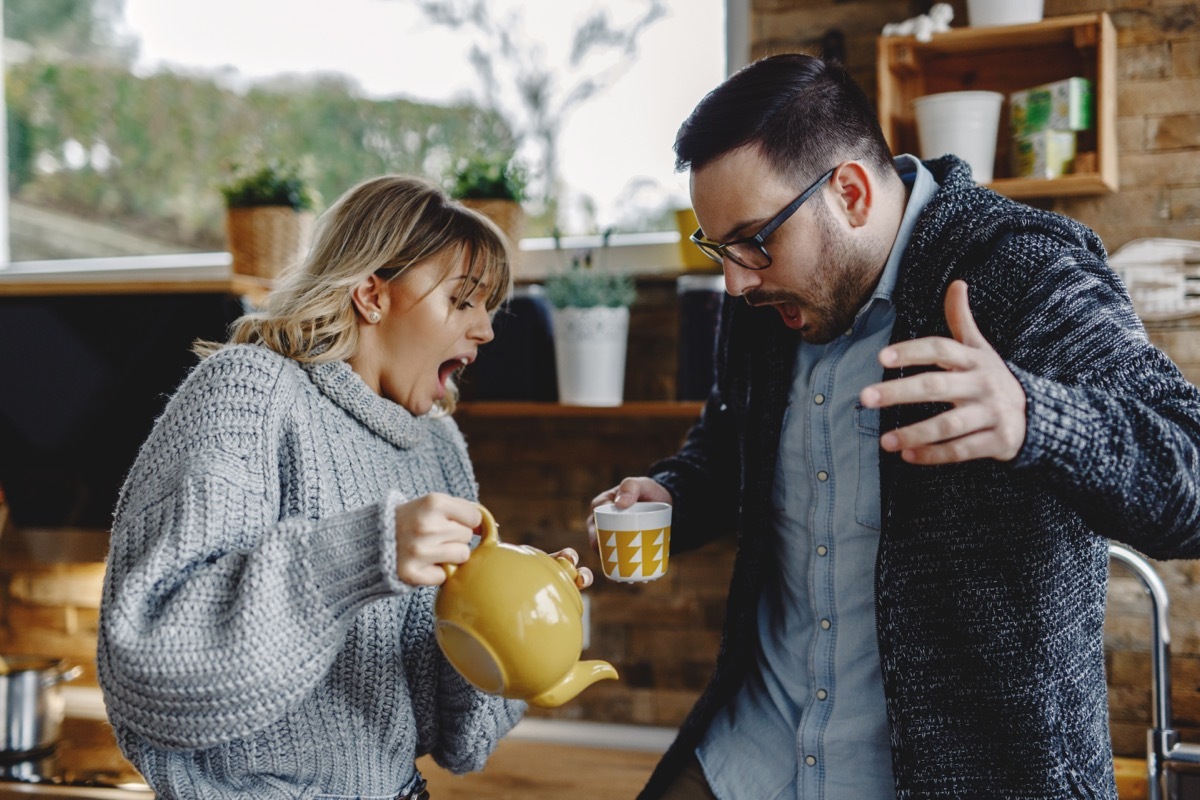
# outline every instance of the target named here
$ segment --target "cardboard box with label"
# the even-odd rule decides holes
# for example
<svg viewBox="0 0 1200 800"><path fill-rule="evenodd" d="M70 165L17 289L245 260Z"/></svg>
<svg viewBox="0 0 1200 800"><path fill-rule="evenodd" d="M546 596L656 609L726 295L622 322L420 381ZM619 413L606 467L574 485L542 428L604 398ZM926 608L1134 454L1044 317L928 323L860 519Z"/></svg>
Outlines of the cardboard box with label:
<svg viewBox="0 0 1200 800"><path fill-rule="evenodd" d="M1081 76L1066 79L1015 92L1010 95L1010 118L1013 137L1020 137L1044 131L1082 131L1092 129L1094 122L1094 97L1092 83Z"/></svg>
<svg viewBox="0 0 1200 800"><path fill-rule="evenodd" d="M1046 130L1014 138L1012 152L1012 169L1014 177L1054 178L1069 174L1072 170L1076 152L1076 132L1070 131Z"/></svg>

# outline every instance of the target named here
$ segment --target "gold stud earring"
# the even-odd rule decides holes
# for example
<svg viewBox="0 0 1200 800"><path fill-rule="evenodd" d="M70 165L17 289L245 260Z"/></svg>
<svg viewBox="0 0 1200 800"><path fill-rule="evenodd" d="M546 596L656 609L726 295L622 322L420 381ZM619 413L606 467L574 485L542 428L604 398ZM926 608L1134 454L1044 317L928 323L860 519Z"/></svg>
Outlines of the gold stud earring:
<svg viewBox="0 0 1200 800"><path fill-rule="evenodd" d="M381 316L378 311L372 310L368 315L368 321L373 324L380 322Z"/></svg>

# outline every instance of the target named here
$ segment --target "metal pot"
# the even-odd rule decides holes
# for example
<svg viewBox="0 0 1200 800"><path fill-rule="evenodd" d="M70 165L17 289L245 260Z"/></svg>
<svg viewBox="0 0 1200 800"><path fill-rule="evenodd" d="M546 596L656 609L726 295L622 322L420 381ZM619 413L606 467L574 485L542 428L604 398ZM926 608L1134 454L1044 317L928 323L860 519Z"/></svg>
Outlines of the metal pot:
<svg viewBox="0 0 1200 800"><path fill-rule="evenodd" d="M7 753L33 752L47 748L56 741L60 733L65 707L58 684L77 678L83 670L78 666L68 667L59 659L31 656L2 656L0 660L0 752Z"/></svg>

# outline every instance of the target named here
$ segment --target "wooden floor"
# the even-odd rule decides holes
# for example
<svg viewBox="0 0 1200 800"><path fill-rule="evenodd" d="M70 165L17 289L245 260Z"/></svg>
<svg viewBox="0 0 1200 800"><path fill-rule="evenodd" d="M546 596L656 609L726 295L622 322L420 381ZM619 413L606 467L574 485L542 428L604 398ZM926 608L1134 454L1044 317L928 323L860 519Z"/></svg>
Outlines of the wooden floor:
<svg viewBox="0 0 1200 800"><path fill-rule="evenodd" d="M463 776L455 776L441 769L427 757L418 760L419 769L427 779L431 800L590 800L632 800L642 788L661 754L654 752L582 747L508 738L502 740L483 771Z"/></svg>

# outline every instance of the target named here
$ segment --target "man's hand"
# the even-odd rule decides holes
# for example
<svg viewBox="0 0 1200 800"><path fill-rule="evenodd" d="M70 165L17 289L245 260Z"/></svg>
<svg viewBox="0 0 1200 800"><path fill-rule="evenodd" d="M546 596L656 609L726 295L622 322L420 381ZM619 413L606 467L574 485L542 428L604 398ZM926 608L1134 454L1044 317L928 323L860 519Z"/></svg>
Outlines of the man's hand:
<svg viewBox="0 0 1200 800"><path fill-rule="evenodd" d="M592 510L601 505L614 503L620 508L625 509L640 501L662 502L673 504L673 497L664 487L648 477L626 477L616 486L594 497L590 506ZM598 549L594 514L589 514L586 524L590 546L594 550Z"/></svg>
<svg viewBox="0 0 1200 800"><path fill-rule="evenodd" d="M943 464L986 458L1009 462L1018 454L1026 434L1026 398L1022 387L1002 359L981 334L969 309L967 284L959 279L950 285L945 300L945 313L953 338L928 337L892 344L880 351L879 360L887 368L935 365L942 369L864 387L859 399L865 407L876 408L915 403L938 402L951 404L953 408L927 420L883 434L880 446L889 453L899 451L905 461L916 464Z"/></svg>

